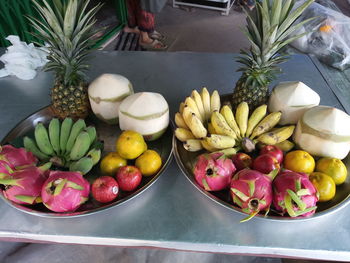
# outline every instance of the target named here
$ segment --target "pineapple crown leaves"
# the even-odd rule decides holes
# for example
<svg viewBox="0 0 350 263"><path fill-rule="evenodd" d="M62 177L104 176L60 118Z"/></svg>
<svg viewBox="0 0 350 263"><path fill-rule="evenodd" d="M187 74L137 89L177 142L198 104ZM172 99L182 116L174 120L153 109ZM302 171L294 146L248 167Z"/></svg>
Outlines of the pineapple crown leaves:
<svg viewBox="0 0 350 263"><path fill-rule="evenodd" d="M295 0L262 0L257 3L256 7L251 13L244 10L247 16L247 27L243 32L251 43L251 47L249 52L241 50L240 55L236 61L244 65L237 71L243 71L245 76L250 77L249 83L252 79L262 85L267 85L280 70L276 65L287 60L287 55L277 54L283 47L307 33L300 34L290 37L291 33L295 32L299 29L306 23L313 19L312 17L297 24L293 24L296 20L314 0L307 0L295 9Z"/></svg>
<svg viewBox="0 0 350 263"><path fill-rule="evenodd" d="M33 17L27 17L37 31L34 35L48 45L48 57L49 61L45 67L46 71L54 71L56 74L56 79L66 85L73 85L82 81L85 76L84 72L88 69L87 60L95 42L92 37L99 31L93 27L96 22L95 16L102 4L99 4L87 11L90 0L82 1L84 0L53 0L51 5L45 0L32 0L40 16L40 19ZM38 45L43 46L42 44L37 43Z"/></svg>

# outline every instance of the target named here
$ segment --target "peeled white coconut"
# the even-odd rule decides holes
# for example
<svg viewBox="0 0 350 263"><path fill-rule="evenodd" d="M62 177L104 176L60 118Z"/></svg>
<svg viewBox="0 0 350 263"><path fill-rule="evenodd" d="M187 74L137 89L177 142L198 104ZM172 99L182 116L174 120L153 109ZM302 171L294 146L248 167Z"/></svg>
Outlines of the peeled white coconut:
<svg viewBox="0 0 350 263"><path fill-rule="evenodd" d="M151 141L156 139L160 137L165 131L169 124L169 108L167 102L162 95L158 93L148 92L140 92L129 96L122 102L119 108L119 124L121 130L132 130L138 132L144 136L145 140Z"/></svg>
<svg viewBox="0 0 350 263"><path fill-rule="evenodd" d="M270 96L268 107L269 111L272 112L281 111L282 113L281 119L279 123L281 125L292 124L296 124L306 110L315 106L319 105L320 101L320 96L314 91L302 82L296 81L292 82L282 82L277 85L273 90Z"/></svg>
<svg viewBox="0 0 350 263"><path fill-rule="evenodd" d="M296 144L302 149L313 155L323 157L330 157L340 159L346 158L350 150L350 116L341 110L332 107L324 106L317 106L306 111L302 117L298 122L293 138Z"/></svg>
<svg viewBox="0 0 350 263"><path fill-rule="evenodd" d="M102 74L93 81L91 83L88 88L88 92L90 103L92 110L97 117L102 120L110 124L114 124L118 123L118 117L119 107L122 101L129 95L134 93L132 85L128 79L121 75L115 74Z"/></svg>

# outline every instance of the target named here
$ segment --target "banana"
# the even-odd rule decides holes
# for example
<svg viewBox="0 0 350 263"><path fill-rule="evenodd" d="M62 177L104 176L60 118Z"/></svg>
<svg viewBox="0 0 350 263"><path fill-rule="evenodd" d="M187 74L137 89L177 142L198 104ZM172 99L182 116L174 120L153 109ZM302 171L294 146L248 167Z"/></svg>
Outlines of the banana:
<svg viewBox="0 0 350 263"><path fill-rule="evenodd" d="M68 154L71 150L74 144L77 137L82 130L86 128L86 125L84 120L82 119L80 119L74 123L71 130L66 146L66 151Z"/></svg>
<svg viewBox="0 0 350 263"><path fill-rule="evenodd" d="M230 127L235 133L237 138L241 138L240 131L240 130L238 126L231 108L227 105L225 105L221 108L220 113L222 114L225 119L227 123Z"/></svg>
<svg viewBox="0 0 350 263"><path fill-rule="evenodd" d="M211 123L212 122L208 122L208 128L207 128L209 133L212 134L217 134L216 130L215 129Z"/></svg>
<svg viewBox="0 0 350 263"><path fill-rule="evenodd" d="M278 143L282 142L289 138L293 133L295 128L295 125L289 125L291 126L286 126L282 127L270 132L265 133L261 135L257 138L257 141L269 145L274 145Z"/></svg>
<svg viewBox="0 0 350 263"><path fill-rule="evenodd" d="M179 106L179 113L182 114L183 112L184 106L185 108L185 103L183 102L181 102Z"/></svg>
<svg viewBox="0 0 350 263"><path fill-rule="evenodd" d="M75 171L80 172L84 175L90 171L92 169L93 165L93 161L91 157L86 157L88 156L84 157L75 162L72 162L69 167L70 172L71 171Z"/></svg>
<svg viewBox="0 0 350 263"><path fill-rule="evenodd" d="M204 109L206 118L205 118L206 120L210 119L211 115L210 97L210 94L205 86L204 88L203 86L201 93L201 97L203 104Z"/></svg>
<svg viewBox="0 0 350 263"><path fill-rule="evenodd" d="M50 156L50 155L54 155L54 151L52 146L50 142L48 132L46 128L43 124L43 123L40 122L36 125L34 133L36 142L39 149L44 153Z"/></svg>
<svg viewBox="0 0 350 263"><path fill-rule="evenodd" d="M211 116L211 123L216 131L220 134L229 136L235 139L237 139L236 133L232 130L228 124L225 119L218 111L214 111Z"/></svg>
<svg viewBox="0 0 350 263"><path fill-rule="evenodd" d="M216 152L223 153L226 157L231 158L232 158L232 156L236 154L239 150L239 148L228 148L224 149L216 151Z"/></svg>
<svg viewBox="0 0 350 263"><path fill-rule="evenodd" d="M223 135L213 134L211 134L204 138L204 139L210 146L219 149L223 149L230 148L234 147L235 143L235 139L229 136Z"/></svg>
<svg viewBox="0 0 350 263"><path fill-rule="evenodd" d="M49 128L49 135L50 141L54 151L58 156L60 153L60 123L59 119L55 118L54 118L50 121Z"/></svg>
<svg viewBox="0 0 350 263"><path fill-rule="evenodd" d="M204 119L203 119L197 106L195 101L190 97L187 97L185 100L185 105L188 105L201 121L202 123Z"/></svg>
<svg viewBox="0 0 350 263"><path fill-rule="evenodd" d="M249 116L247 130L245 136L248 137L250 136L253 130L256 126L265 116L267 112L267 106L265 103L254 110L250 117Z"/></svg>
<svg viewBox="0 0 350 263"><path fill-rule="evenodd" d="M184 120L184 121L188 128L190 128L190 121L192 114L195 114L195 112L187 105L186 104L183 110L182 116Z"/></svg>
<svg viewBox="0 0 350 263"><path fill-rule="evenodd" d="M214 91L211 96L210 99L210 101L211 113L215 111L219 111L221 106L220 98L219 94L217 90L214 90Z"/></svg>
<svg viewBox="0 0 350 263"><path fill-rule="evenodd" d="M281 117L281 112L272 112L262 119L254 129L250 137L248 138L253 139L258 136L271 130L279 121Z"/></svg>
<svg viewBox="0 0 350 263"><path fill-rule="evenodd" d="M203 149L201 142L201 140L199 139L191 139L187 140L187 141L183 143L184 148L188 151L193 152L199 151Z"/></svg>
<svg viewBox="0 0 350 263"><path fill-rule="evenodd" d="M191 96L195 102L196 104L203 121L207 120L206 119L206 114L205 112L203 103L200 95L197 90L193 90Z"/></svg>
<svg viewBox="0 0 350 263"><path fill-rule="evenodd" d="M174 133L177 139L178 139L183 142L184 142L189 139L195 139L195 137L191 131L187 129L181 128L176 128Z"/></svg>
<svg viewBox="0 0 350 263"><path fill-rule="evenodd" d="M81 131L77 137L73 146L70 152L70 160L77 160L81 158L86 154L90 147L91 143L91 141L89 133L85 131Z"/></svg>
<svg viewBox="0 0 350 263"><path fill-rule="evenodd" d="M100 159L101 157L101 150L96 148L91 149L89 152L88 152L86 156L91 158L94 166L95 165L96 165Z"/></svg>
<svg viewBox="0 0 350 263"><path fill-rule="evenodd" d="M237 106L236 111L236 113L235 118L239 127L240 131L241 137L245 137L246 132L248 123L249 109L248 103L246 102L242 102Z"/></svg>
<svg viewBox="0 0 350 263"><path fill-rule="evenodd" d="M175 115L175 122L177 126L177 127L187 129L189 129L182 116L181 113L177 112Z"/></svg>
<svg viewBox="0 0 350 263"><path fill-rule="evenodd" d="M65 118L62 123L61 125L60 136L60 146L61 154L63 154L64 153L66 149L66 145L70 134L73 123L73 120L70 118Z"/></svg>
<svg viewBox="0 0 350 263"><path fill-rule="evenodd" d="M295 145L294 143L288 140L285 140L281 142L276 144L275 145L282 150L282 151L287 152L293 149Z"/></svg>
<svg viewBox="0 0 350 263"><path fill-rule="evenodd" d="M207 140L201 140L201 145L202 143L203 148L210 152L214 152L220 150L216 148L209 145L206 141Z"/></svg>
<svg viewBox="0 0 350 263"><path fill-rule="evenodd" d="M207 136L207 130L204 126L200 119L196 116L198 115L192 113L191 117L190 115L189 126L191 131L196 138L202 138L206 136Z"/></svg>
<svg viewBox="0 0 350 263"><path fill-rule="evenodd" d="M48 160L50 157L44 153L40 151L36 144L34 140L26 136L23 139L23 143L26 150L33 153L33 154L41 160Z"/></svg>
<svg viewBox="0 0 350 263"><path fill-rule="evenodd" d="M89 134L90 140L90 145L97 139L97 135L96 128L93 126L89 126L84 130Z"/></svg>

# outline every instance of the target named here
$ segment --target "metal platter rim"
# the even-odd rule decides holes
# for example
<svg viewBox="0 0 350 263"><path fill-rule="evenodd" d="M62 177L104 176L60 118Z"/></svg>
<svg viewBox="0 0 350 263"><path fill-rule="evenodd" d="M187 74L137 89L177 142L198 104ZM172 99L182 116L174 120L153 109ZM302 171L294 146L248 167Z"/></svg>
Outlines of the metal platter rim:
<svg viewBox="0 0 350 263"><path fill-rule="evenodd" d="M222 200L209 192L205 190L196 183L191 171L190 173L187 168L182 161L181 157L178 150L178 141L175 135L173 133L173 151L177 164L187 180L189 180L194 187L202 193L202 194L216 203L230 210L238 213L242 215L247 216L247 214L241 211L238 207L234 206L223 200ZM254 217L256 218L269 221L288 222L296 222L307 221L319 218L333 214L346 206L350 203L350 192L346 198L339 203L332 207L319 212L316 212L313 216L309 217L298 217L294 218L281 216L266 216L259 214Z"/></svg>
<svg viewBox="0 0 350 263"><path fill-rule="evenodd" d="M166 169L170 163L172 159L173 151L172 143L169 138L169 143L170 143L168 156L164 159L166 159L160 170L153 177L150 181L136 191L129 195L112 203L96 208L90 210L67 213L43 212L32 209L23 205L17 204L11 201L4 197L2 191L0 191L0 198L4 200L8 205L20 211L28 214L37 216L45 218L73 218L91 215L113 208L125 203L130 200L138 196L142 193L148 189L158 180L161 175ZM33 116L40 114L42 112L48 111L53 113L51 106L52 105L48 105L30 114L15 125L1 140L0 145L2 145L10 141L9 138L13 137L13 134L20 125ZM169 124L164 135L169 132L172 134L172 130L170 124ZM53 115L48 117L54 117Z"/></svg>

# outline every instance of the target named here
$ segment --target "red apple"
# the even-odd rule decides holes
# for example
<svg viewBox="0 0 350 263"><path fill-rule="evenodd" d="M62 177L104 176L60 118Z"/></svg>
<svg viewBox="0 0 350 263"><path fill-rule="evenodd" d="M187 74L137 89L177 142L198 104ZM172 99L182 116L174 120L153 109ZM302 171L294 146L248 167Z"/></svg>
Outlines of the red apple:
<svg viewBox="0 0 350 263"><path fill-rule="evenodd" d="M276 158L280 164L283 162L283 156L284 158L283 151L281 149L274 145L265 145L260 151L260 155L267 154L269 154Z"/></svg>
<svg viewBox="0 0 350 263"><path fill-rule="evenodd" d="M232 156L232 160L237 170L238 171L239 171L246 168L250 168L252 164L252 159L248 154L240 152Z"/></svg>
<svg viewBox="0 0 350 263"><path fill-rule="evenodd" d="M276 158L269 154L263 154L254 159L253 164L253 169L265 174L267 174L276 169L278 169L280 168L280 164Z"/></svg>
<svg viewBox="0 0 350 263"><path fill-rule="evenodd" d="M113 178L109 176L103 176L98 178L93 182L92 187L92 192L93 198L99 202L104 203L110 202L114 200L118 195L119 191L119 189L117 181Z"/></svg>
<svg viewBox="0 0 350 263"><path fill-rule="evenodd" d="M141 183L142 177L141 171L136 166L132 166L131 165L127 166L124 166L120 168L116 174L116 178L118 183L121 190L126 191L132 191L136 189L139 185Z"/></svg>

